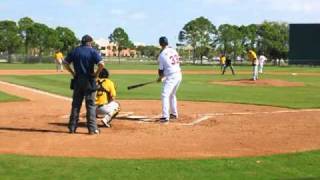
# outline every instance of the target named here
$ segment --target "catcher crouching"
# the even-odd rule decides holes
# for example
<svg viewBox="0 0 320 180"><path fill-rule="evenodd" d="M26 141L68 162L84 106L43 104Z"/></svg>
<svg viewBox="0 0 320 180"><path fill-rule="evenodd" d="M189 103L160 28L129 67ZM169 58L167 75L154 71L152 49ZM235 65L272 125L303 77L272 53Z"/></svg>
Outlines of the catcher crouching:
<svg viewBox="0 0 320 180"><path fill-rule="evenodd" d="M99 78L97 79L97 83L96 104L96 111L97 117L102 117L102 121L105 126L109 128L110 126L111 128L111 122L114 117L119 113L120 109L120 105L119 103L115 101L116 93L116 89L114 83L109 78L109 74L108 70L104 68L101 72L100 71Z"/></svg>

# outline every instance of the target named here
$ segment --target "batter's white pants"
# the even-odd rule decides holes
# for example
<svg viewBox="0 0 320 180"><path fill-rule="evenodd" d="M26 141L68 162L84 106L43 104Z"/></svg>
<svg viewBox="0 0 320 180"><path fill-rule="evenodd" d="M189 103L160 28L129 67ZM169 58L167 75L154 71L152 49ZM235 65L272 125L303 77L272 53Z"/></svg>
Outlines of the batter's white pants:
<svg viewBox="0 0 320 180"><path fill-rule="evenodd" d="M115 102L116 101L112 101L109 103L101 106L97 106L96 113L98 117L103 117L107 122L111 121L111 120L116 113L120 111L120 107L119 103Z"/></svg>
<svg viewBox="0 0 320 180"><path fill-rule="evenodd" d="M176 115L178 118L177 102L176 93L178 89L182 79L182 75L179 71L179 73L175 73L171 75L167 76L163 83L163 87L161 97L162 95L162 117L168 119L169 119L170 115L170 110L171 112L171 114Z"/></svg>
<svg viewBox="0 0 320 180"><path fill-rule="evenodd" d="M264 63L259 63L259 73L263 73L263 71Z"/></svg>
<svg viewBox="0 0 320 180"><path fill-rule="evenodd" d="M253 67L253 80L257 80L258 78L258 68L259 68L258 64L255 64Z"/></svg>

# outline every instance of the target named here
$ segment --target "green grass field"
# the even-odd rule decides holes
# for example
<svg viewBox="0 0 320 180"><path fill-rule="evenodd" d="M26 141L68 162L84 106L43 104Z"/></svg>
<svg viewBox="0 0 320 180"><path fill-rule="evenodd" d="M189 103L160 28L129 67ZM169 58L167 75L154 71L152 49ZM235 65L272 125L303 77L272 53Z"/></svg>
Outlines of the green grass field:
<svg viewBox="0 0 320 180"><path fill-rule="evenodd" d="M142 69L157 70L157 66L155 61L150 60L150 64L140 64L137 62L132 63L128 62L121 62L121 64L113 63L115 62L109 63L108 61L104 61L107 68L115 70L118 69L133 69L138 70ZM299 73L306 72L310 73L314 72L316 73L320 73L320 67L318 66L312 66L314 67L308 66L303 67L295 66L283 66L279 67L277 66L273 66L269 64L270 65L266 65L266 69L269 71L276 72L284 72ZM0 70L27 69L55 69L55 64L51 63L52 64L44 64L40 63L32 64L16 64L0 63ZM218 65L200 65L182 64L182 68L185 70L215 70L215 71L219 70L220 66ZM251 71L251 67L249 66L235 66L236 70L240 70L241 71L245 70L247 71Z"/></svg>
<svg viewBox="0 0 320 180"><path fill-rule="evenodd" d="M0 103L3 102L9 102L16 101L20 101L24 100L23 98L11 95L8 94L0 91Z"/></svg>
<svg viewBox="0 0 320 180"><path fill-rule="evenodd" d="M183 75L183 81L179 90L178 97L180 100L199 101L210 101L219 102L238 103L275 106L294 108L319 108L320 96L319 92L320 84L320 79L316 76L302 76L280 75L264 75L263 79L276 79L295 82L301 82L305 83L305 87L256 87L248 86L244 87L217 85L209 82L217 80L248 79L251 75L238 75L234 77L230 75L220 76L222 75ZM71 97L71 92L69 89L69 82L70 76L66 75L29 75L25 76L1 76L0 79L6 81L31 87L62 95ZM113 75L111 78L117 83L118 97L120 99L160 99L160 94L161 84L153 84L142 88L138 88L130 91L126 89L128 85L144 82L156 79L156 75Z"/></svg>
<svg viewBox="0 0 320 180"><path fill-rule="evenodd" d="M67 179L110 179L114 180L133 179L137 180L144 179L148 179L152 180L159 179L173 180L200 179L250 179L254 180L259 179L320 179L320 151L283 155L277 155L266 157L233 158L193 160L108 160L89 158L70 158L48 157L39 157L8 155L0 155L0 175L1 179Z"/></svg>
<svg viewBox="0 0 320 180"><path fill-rule="evenodd" d="M284 155L277 155L265 157L221 158L194 160L187 159L181 160L113 160L86 158L30 157L32 156L0 155L0 179L320 179L320 151L314 151ZM215 80L246 79L251 75L238 75L234 77L230 75L184 75L182 84L178 94L179 100L224 102L254 104L277 106L295 108L320 108L320 97L319 93L320 83L319 76L265 75L261 78L270 79L277 79L295 82L305 82L305 87L235 87L209 84ZM67 96L71 96L71 92L68 88L70 75L35 75L33 76L0 76L0 80L11 82L28 86ZM120 99L160 99L160 84L155 84L130 91L125 90L128 85L155 79L154 75L112 75L112 79L118 84L118 95ZM266 67L265 71L302 73L307 72L320 73L320 68L278 67ZM141 65L137 66L125 65L110 65L109 69L156 69L156 65ZM218 67L206 66L188 66L183 66L183 69L193 70L208 70L212 69L218 71ZM0 69L35 69L31 66L20 64L6 67L1 65ZM36 68L47 67L54 70L54 64L41 64ZM251 67L236 67L238 71L248 71ZM0 101L5 101L1 97L9 98L0 92Z"/></svg>

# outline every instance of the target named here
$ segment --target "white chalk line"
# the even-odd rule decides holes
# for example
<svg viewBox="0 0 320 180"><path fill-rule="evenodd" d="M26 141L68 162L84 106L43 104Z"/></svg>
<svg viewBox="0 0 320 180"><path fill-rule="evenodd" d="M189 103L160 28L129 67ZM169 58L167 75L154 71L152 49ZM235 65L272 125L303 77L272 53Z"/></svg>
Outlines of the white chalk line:
<svg viewBox="0 0 320 180"><path fill-rule="evenodd" d="M207 120L213 116L204 115L206 116L201 117L190 123L181 124L184 126L193 126Z"/></svg>
<svg viewBox="0 0 320 180"><path fill-rule="evenodd" d="M202 115L207 116L205 115L210 116L218 116L235 115L254 115L258 114L256 115L263 114L274 114L287 113L291 113L308 112L320 112L320 109L302 109L300 110L287 110L271 111L254 112L242 112L226 113L207 113Z"/></svg>
<svg viewBox="0 0 320 180"><path fill-rule="evenodd" d="M215 116L221 116L238 115L251 115L268 114L273 114L290 113L308 112L320 112L320 109L302 109L300 110L281 110L277 111L261 112L243 112L225 113L210 113L202 114L202 117L199 118L195 120L190 123L183 124L181 125L188 126L193 126L209 119Z"/></svg>
<svg viewBox="0 0 320 180"><path fill-rule="evenodd" d="M10 86L24 90L30 91L36 93L40 94L45 95L59 99L68 101L72 101L72 99L70 98L59 95L58 95L51 93L36 89L27 87L20 85L18 85L2 81L0 81L0 84L2 84Z"/></svg>

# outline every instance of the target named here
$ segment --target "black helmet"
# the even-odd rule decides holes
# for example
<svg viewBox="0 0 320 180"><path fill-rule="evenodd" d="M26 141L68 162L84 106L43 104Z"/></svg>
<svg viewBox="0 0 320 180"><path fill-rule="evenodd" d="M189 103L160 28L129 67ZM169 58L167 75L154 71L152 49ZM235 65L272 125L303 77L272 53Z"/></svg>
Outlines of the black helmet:
<svg viewBox="0 0 320 180"><path fill-rule="evenodd" d="M164 36L163 36L159 38L159 43L161 46L165 46L168 45L168 39Z"/></svg>
<svg viewBox="0 0 320 180"><path fill-rule="evenodd" d="M109 77L109 73L107 69L105 68L103 68L99 75L99 78L108 78Z"/></svg>

